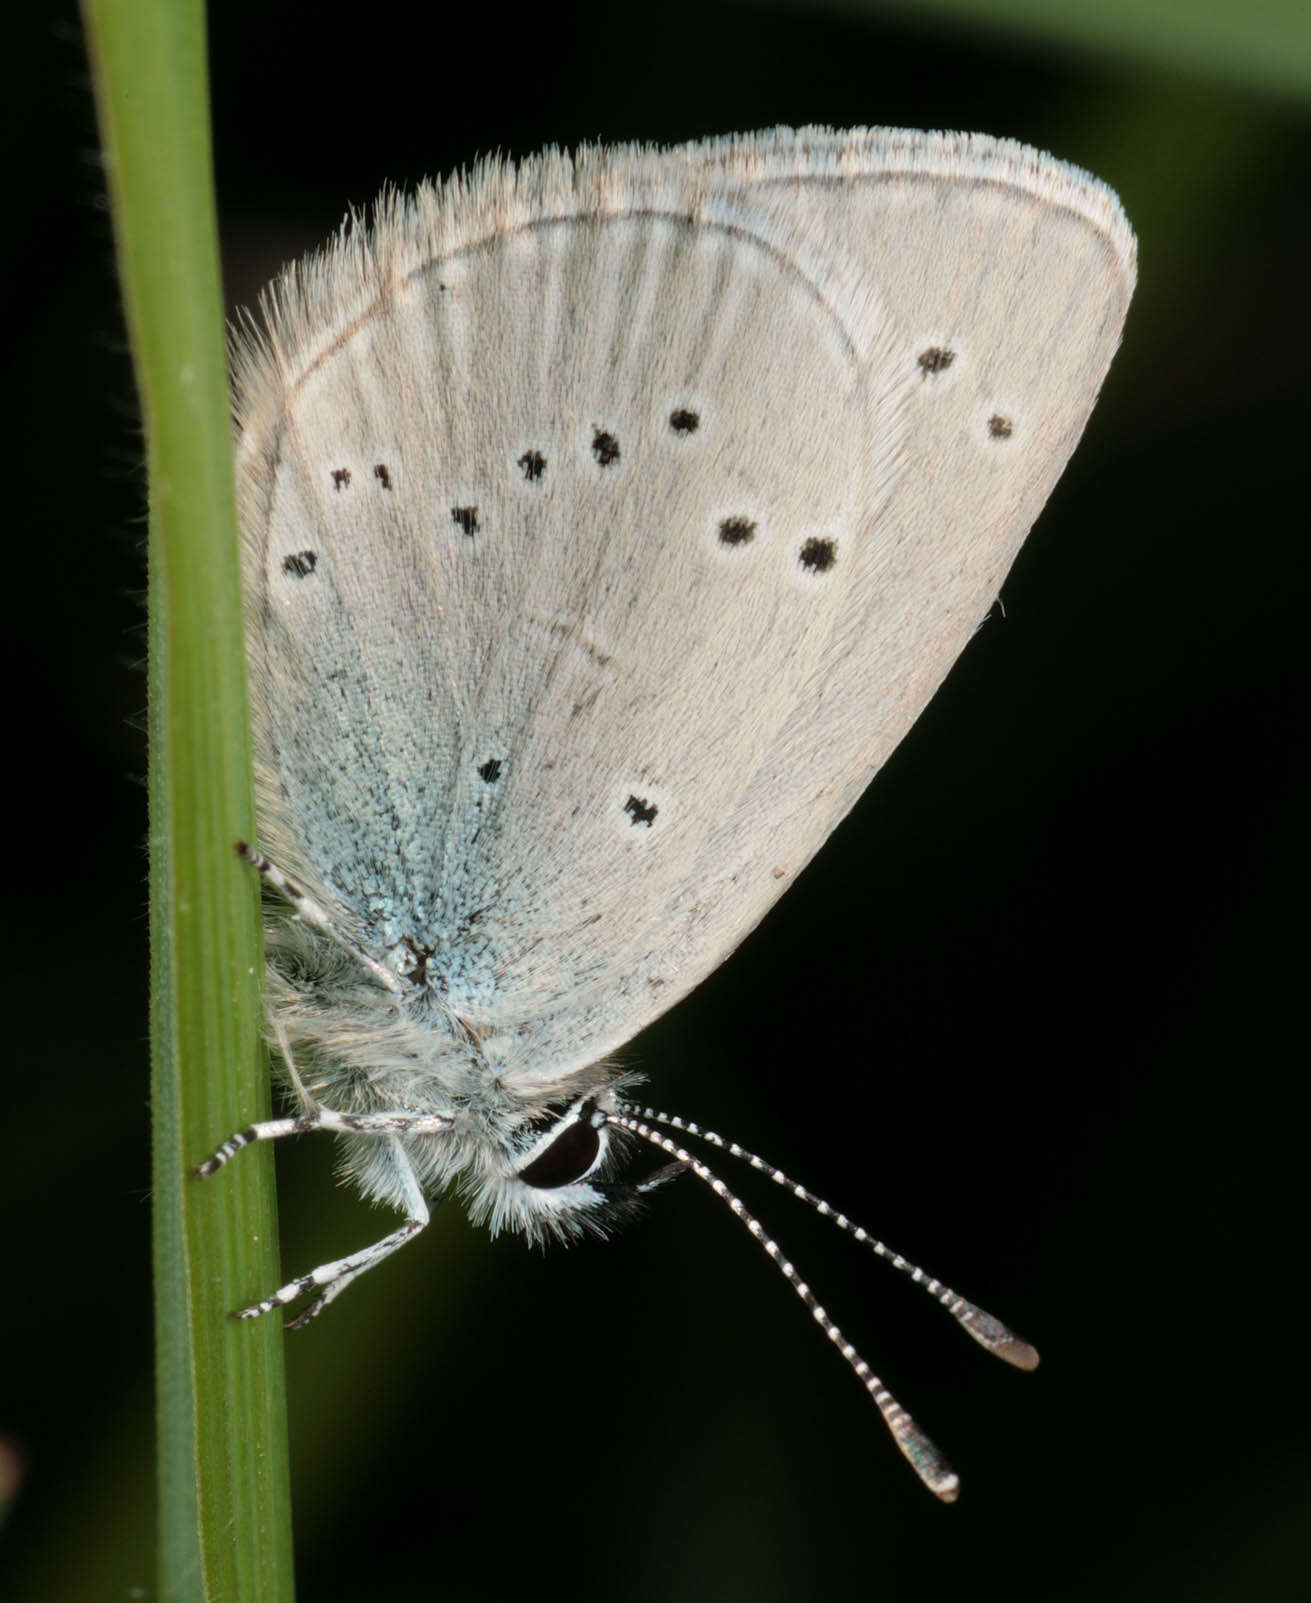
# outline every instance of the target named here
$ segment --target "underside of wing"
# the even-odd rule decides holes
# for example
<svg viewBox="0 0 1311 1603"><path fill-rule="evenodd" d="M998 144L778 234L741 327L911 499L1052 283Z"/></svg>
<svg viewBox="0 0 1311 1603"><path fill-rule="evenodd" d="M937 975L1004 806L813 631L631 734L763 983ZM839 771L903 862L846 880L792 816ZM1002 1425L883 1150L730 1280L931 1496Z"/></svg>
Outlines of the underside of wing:
<svg viewBox="0 0 1311 1603"><path fill-rule="evenodd" d="M550 1074L616 1046L693 986L752 928L853 802L937 687L981 618L1082 430L1117 342L1133 281L1133 241L1113 196L1090 178L1017 146L946 136L802 131L660 152L602 150L478 170L471 180L385 204L373 232L351 235L277 289L264 333L238 350L241 491L264 841L383 961L416 967L481 1034Z"/></svg>

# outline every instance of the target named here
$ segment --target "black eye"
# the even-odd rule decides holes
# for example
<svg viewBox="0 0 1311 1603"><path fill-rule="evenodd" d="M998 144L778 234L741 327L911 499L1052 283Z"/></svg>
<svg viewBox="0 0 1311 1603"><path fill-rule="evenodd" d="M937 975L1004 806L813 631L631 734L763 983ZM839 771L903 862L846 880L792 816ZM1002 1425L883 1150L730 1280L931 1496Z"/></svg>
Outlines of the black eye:
<svg viewBox="0 0 1311 1603"><path fill-rule="evenodd" d="M600 1131L587 1118L573 1120L556 1139L525 1168L518 1173L518 1179L538 1189L552 1189L575 1182L583 1176L596 1160L600 1146Z"/></svg>

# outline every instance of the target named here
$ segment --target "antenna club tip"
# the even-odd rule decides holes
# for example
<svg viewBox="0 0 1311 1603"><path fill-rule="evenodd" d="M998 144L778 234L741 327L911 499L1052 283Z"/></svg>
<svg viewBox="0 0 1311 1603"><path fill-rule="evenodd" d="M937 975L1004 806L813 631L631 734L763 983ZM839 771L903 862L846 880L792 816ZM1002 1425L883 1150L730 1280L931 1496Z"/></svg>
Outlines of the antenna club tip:
<svg viewBox="0 0 1311 1603"><path fill-rule="evenodd" d="M893 1433L899 1447L926 1488L946 1504L955 1502L960 1492L960 1479L947 1460L928 1437L908 1418L900 1429L893 1427Z"/></svg>
<svg viewBox="0 0 1311 1603"><path fill-rule="evenodd" d="M1036 1370L1040 1362L1040 1355L1033 1346L1019 1338L1013 1336L993 1349L997 1356L1018 1369L1027 1372Z"/></svg>

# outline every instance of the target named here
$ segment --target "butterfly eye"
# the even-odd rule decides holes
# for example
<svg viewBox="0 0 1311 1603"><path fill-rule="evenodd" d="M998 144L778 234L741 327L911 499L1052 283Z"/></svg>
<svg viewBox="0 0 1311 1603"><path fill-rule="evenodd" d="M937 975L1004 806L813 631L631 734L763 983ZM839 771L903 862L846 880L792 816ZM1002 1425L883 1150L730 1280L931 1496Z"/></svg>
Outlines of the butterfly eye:
<svg viewBox="0 0 1311 1603"><path fill-rule="evenodd" d="M589 1106L585 1107L536 1158L517 1174L517 1178L526 1184L542 1190L549 1190L576 1182L588 1172L596 1161L600 1148L600 1131L588 1118Z"/></svg>

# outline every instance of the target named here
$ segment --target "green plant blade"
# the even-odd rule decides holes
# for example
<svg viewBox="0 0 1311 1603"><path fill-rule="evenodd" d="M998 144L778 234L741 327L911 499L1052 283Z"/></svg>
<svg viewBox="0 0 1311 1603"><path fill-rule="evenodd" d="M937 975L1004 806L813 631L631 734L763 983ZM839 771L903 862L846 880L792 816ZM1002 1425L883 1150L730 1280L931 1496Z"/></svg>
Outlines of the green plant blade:
<svg viewBox="0 0 1311 1603"><path fill-rule="evenodd" d="M170 1600L280 1600L292 1597L291 1535L281 1334L274 1324L238 1325L225 1314L278 1281L271 1154L256 1150L203 1186L189 1170L228 1134L268 1109L257 996L261 957L256 884L233 856L233 841L251 835L253 818L225 357L209 137L204 8L199 0L85 0L84 13L112 204L119 269L145 427L150 489L149 567L153 1102L159 1505L159 1597Z"/></svg>

